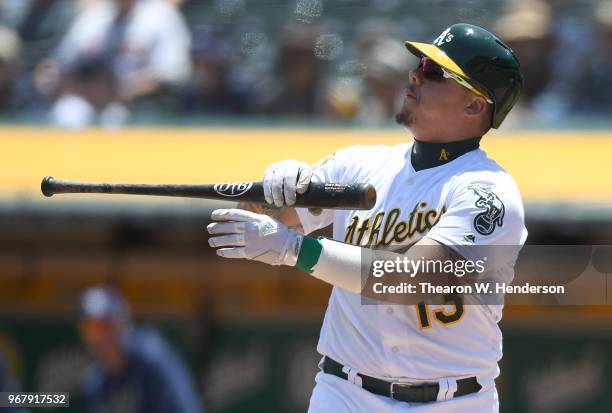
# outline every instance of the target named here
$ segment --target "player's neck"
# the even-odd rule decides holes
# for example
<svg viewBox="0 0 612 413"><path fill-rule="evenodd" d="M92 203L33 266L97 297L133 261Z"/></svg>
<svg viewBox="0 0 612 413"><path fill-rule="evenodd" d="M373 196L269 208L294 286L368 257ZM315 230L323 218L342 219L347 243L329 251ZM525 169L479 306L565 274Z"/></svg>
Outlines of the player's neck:
<svg viewBox="0 0 612 413"><path fill-rule="evenodd" d="M480 143L481 137L476 137L459 141L439 143L420 141L415 138L411 153L411 162L415 170L418 171L443 165L469 152L478 148Z"/></svg>

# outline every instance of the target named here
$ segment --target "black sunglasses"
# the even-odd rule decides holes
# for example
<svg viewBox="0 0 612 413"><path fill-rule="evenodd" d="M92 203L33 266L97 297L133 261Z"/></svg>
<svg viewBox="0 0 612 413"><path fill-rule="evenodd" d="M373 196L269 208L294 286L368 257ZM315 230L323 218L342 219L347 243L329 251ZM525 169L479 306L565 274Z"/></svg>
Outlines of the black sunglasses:
<svg viewBox="0 0 612 413"><path fill-rule="evenodd" d="M430 80L442 80L444 77L444 72L441 66L434 61L430 58L426 57L422 57L419 62L418 69L423 73L424 77Z"/></svg>
<svg viewBox="0 0 612 413"><path fill-rule="evenodd" d="M468 89L477 95L486 99L487 103L491 104L494 102L485 93L479 90L462 77L450 71L445 69L430 58L428 57L421 57L418 68L422 72L424 77L430 80L439 81L445 78L452 79L464 87Z"/></svg>

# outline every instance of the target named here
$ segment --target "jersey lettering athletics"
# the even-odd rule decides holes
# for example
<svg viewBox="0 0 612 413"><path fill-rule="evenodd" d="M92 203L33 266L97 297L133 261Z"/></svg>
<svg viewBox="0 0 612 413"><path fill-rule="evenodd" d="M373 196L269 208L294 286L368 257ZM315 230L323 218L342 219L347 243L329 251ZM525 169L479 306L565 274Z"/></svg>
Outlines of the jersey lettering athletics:
<svg viewBox="0 0 612 413"><path fill-rule="evenodd" d="M403 215L401 208L395 208L387 212L383 211L379 212L370 220L369 217L362 220L356 215L351 218L350 222L346 228L344 239L345 243L374 248L391 245L392 243L401 244L405 239L413 238L415 234L424 234L438 222L445 210L444 205L439 211L435 209L427 209L427 202L417 202L412 209L407 220L402 220L398 218Z"/></svg>
<svg viewBox="0 0 612 413"><path fill-rule="evenodd" d="M394 146L356 146L341 150L317 165L313 177L314 182L371 183L377 189L377 203L371 211L324 210L315 212L299 207L297 211L306 233L333 224L333 239L365 247L385 249L402 253L424 236L453 248L470 260L470 245L523 245L527 234L524 225L523 209L520 194L512 178L479 148L437 167L415 171L410 162L411 143ZM424 380L476 375L483 386L488 382L492 385L499 372L497 363L501 356L501 333L497 324L501 317L501 305L465 305L458 296L441 297L443 304L422 303L418 305L367 305L358 295L334 286L329 302L318 343L318 351L365 374L385 379ZM511 282L515 257L501 257L499 264L500 279Z"/></svg>

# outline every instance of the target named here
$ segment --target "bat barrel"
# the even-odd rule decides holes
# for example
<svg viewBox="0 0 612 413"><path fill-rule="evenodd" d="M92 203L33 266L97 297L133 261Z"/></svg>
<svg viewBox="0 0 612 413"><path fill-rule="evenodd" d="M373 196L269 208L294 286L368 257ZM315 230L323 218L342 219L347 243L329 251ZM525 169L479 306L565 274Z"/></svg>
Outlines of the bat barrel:
<svg viewBox="0 0 612 413"><path fill-rule="evenodd" d="M168 196L183 197L206 198L218 198L222 195L215 191L216 185L192 185L170 184L135 184L113 183L100 183L69 181L61 180L48 176L41 181L41 190L44 195L49 197L55 194L68 193L118 194L139 195Z"/></svg>

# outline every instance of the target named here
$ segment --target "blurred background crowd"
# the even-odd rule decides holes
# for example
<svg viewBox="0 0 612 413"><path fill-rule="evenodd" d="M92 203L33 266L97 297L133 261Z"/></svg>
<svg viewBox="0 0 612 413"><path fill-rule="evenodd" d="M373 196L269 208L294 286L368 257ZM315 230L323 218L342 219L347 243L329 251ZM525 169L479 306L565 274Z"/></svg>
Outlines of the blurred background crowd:
<svg viewBox="0 0 612 413"><path fill-rule="evenodd" d="M431 40L445 27L458 20L482 25L500 35L516 50L525 74L525 89L519 106L506 126L547 123L553 125L562 120L603 118L612 108L612 79L604 69L612 64L612 0L464 0L311 0L251 2L244 0L1 0L0 13L0 116L6 121L49 124L65 128L79 128L94 124L112 128L131 123L167 122L172 123L200 122L238 115L263 119L271 117L307 118L327 122L337 121L375 127L389 124L409 69L415 64L412 56L403 49L402 39Z"/></svg>

